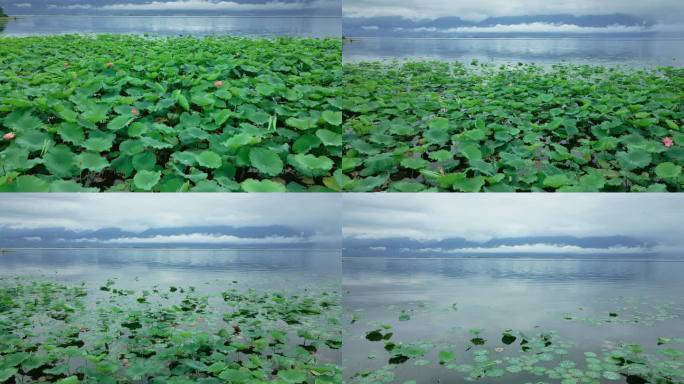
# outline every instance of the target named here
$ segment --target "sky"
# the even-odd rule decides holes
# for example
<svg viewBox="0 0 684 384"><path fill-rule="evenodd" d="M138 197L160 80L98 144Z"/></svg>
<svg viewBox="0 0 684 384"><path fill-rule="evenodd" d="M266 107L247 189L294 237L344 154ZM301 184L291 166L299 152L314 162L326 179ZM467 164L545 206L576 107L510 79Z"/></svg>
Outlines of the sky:
<svg viewBox="0 0 684 384"><path fill-rule="evenodd" d="M412 240L426 245L419 247L413 245L414 250L433 251L437 242L452 238L462 238L473 243L441 251L447 253L508 252L553 252L572 253L591 252L608 246L583 246L581 242L557 244L553 240L550 245L545 241L538 243L515 242L503 245L477 245L498 238L526 238L543 236L600 237L622 236L656 244L664 248L676 248L684 245L684 195L678 194L430 194L348 195L343 196L343 232L346 244L352 240L363 243L382 251L385 246L383 239L402 238L403 244ZM616 244L630 243L629 247L641 248L622 238ZM625 251L617 245L613 251Z"/></svg>
<svg viewBox="0 0 684 384"><path fill-rule="evenodd" d="M11 237L19 236L37 245L48 240L45 236L68 238L69 242L84 244L179 244L183 243L244 245L257 243L267 245L322 241L333 242L340 237L340 226L337 214L340 210L340 199L334 195L309 193L305 194L8 194L0 200L0 231ZM93 232L111 227L118 230L99 233ZM162 228L184 228L172 231ZM52 227L60 230L47 232ZM249 230L239 230L248 226Z"/></svg>
<svg viewBox="0 0 684 384"><path fill-rule="evenodd" d="M680 21L684 12L684 2L680 0L652 0L648 1L634 0L480 0L476 1L466 0L343 0L343 16L348 17L364 17L397 16L412 19L436 18L450 16L456 16L466 20L477 22L490 17L557 14L588 15L622 13L662 20Z"/></svg>
<svg viewBox="0 0 684 384"><path fill-rule="evenodd" d="M0 5L10 14L79 14L83 13L94 14L132 14L141 13L148 14L152 13L157 14L171 13L190 14L194 13L250 15L322 15L339 16L341 5L340 0L0 0Z"/></svg>
<svg viewBox="0 0 684 384"><path fill-rule="evenodd" d="M544 34L598 35L651 34L680 34L683 30L684 0L654 0L650 1L630 0L481 0L477 1L461 0L343 0L343 32L344 36L361 37L395 36L406 37L435 37L486 36Z"/></svg>

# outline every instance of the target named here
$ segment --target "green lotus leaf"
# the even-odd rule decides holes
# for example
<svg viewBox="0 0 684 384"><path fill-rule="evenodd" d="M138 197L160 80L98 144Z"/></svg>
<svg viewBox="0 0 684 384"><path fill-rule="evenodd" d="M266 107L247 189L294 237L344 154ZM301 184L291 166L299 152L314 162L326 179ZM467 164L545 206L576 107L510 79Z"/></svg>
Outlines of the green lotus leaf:
<svg viewBox="0 0 684 384"><path fill-rule="evenodd" d="M316 131L316 135L324 145L329 146L342 146L342 135L339 134L326 129L319 129Z"/></svg>
<svg viewBox="0 0 684 384"><path fill-rule="evenodd" d="M482 154L478 145L473 143L466 143L459 146L460 151L459 153L470 161L481 160L482 158Z"/></svg>
<svg viewBox="0 0 684 384"><path fill-rule="evenodd" d="M197 161L200 166L214 169L219 168L222 164L222 160L220 155L212 151L203 151L197 155Z"/></svg>
<svg viewBox="0 0 684 384"><path fill-rule="evenodd" d="M88 170L96 172L100 172L101 171L109 166L109 162L104 158L99 155L101 154L90 152L84 152L76 156L76 162L81 170Z"/></svg>
<svg viewBox="0 0 684 384"><path fill-rule="evenodd" d="M675 179L681 174L682 170L682 166L676 165L670 162L666 162L660 164L655 167L655 172L658 177L665 179Z"/></svg>
<svg viewBox="0 0 684 384"><path fill-rule="evenodd" d="M421 169L426 167L428 163L426 160L419 158L411 157L413 158L406 158L402 159L400 163L402 167L416 170Z"/></svg>
<svg viewBox="0 0 684 384"><path fill-rule="evenodd" d="M271 116L267 113L259 110L257 111L252 111L247 114L247 118L253 123L258 125L262 125L267 124Z"/></svg>
<svg viewBox="0 0 684 384"><path fill-rule="evenodd" d="M595 173L589 174L580 177L579 182L580 188L581 186L581 191L591 192L595 192L600 191L604 186L607 180L602 175Z"/></svg>
<svg viewBox="0 0 684 384"><path fill-rule="evenodd" d="M18 372L19 371L15 368L9 367L11 368L8 368L0 369L0 382L4 382L15 376Z"/></svg>
<svg viewBox="0 0 684 384"><path fill-rule="evenodd" d="M41 120L34 116L30 110L15 110L3 119L3 124L7 127L11 129L24 132L25 131L35 131L44 126Z"/></svg>
<svg viewBox="0 0 684 384"><path fill-rule="evenodd" d="M312 135L308 134L304 134L299 137L294 143L292 148L295 153L306 153L313 149L317 147L322 143L321 139L317 136Z"/></svg>
<svg viewBox="0 0 684 384"><path fill-rule="evenodd" d="M464 177L456 180L451 184L454 189L463 192L479 192L485 184L485 179L481 176L475 176L477 177L469 178Z"/></svg>
<svg viewBox="0 0 684 384"><path fill-rule="evenodd" d="M306 382L307 378L307 372L303 370L285 370L278 373L278 377L285 382L290 384L294 384Z"/></svg>
<svg viewBox="0 0 684 384"><path fill-rule="evenodd" d="M291 117L286 120L286 125L302 130L306 130L311 129L316 127L316 121L311 118L299 118Z"/></svg>
<svg viewBox="0 0 684 384"><path fill-rule="evenodd" d="M621 167L627 170L632 170L646 167L651 163L652 159L651 154L643 150L639 149L635 149L628 152L620 152L615 155Z"/></svg>
<svg viewBox="0 0 684 384"><path fill-rule="evenodd" d="M161 172L157 171L150 171L144 170L136 173L133 180L136 187L143 190L148 191L153 189L157 185L161 178Z"/></svg>
<svg viewBox="0 0 684 384"><path fill-rule="evenodd" d="M15 140L17 144L31 151L39 151L48 146L52 143L50 136L46 132L40 131L25 131L18 134Z"/></svg>
<svg viewBox="0 0 684 384"><path fill-rule="evenodd" d="M155 166L156 166L157 160L155 153L150 151L139 153L132 157L132 165L134 169L139 171L144 170L154 170Z"/></svg>
<svg viewBox="0 0 684 384"><path fill-rule="evenodd" d="M263 180L247 179L241 183L242 189L246 192L286 192L286 187L282 184L269 180Z"/></svg>
<svg viewBox="0 0 684 384"><path fill-rule="evenodd" d="M80 383L80 382L77 376L69 376L69 377L61 379L56 382L56 384L76 384Z"/></svg>
<svg viewBox="0 0 684 384"><path fill-rule="evenodd" d="M559 188L569 184L570 180L567 175L563 174L554 174L556 175L551 175L544 178L543 183L544 187Z"/></svg>
<svg viewBox="0 0 684 384"><path fill-rule="evenodd" d="M133 118L129 116L124 115L113 118L107 125L107 129L111 131L116 131L122 129L130 124L133 120Z"/></svg>
<svg viewBox="0 0 684 384"><path fill-rule="evenodd" d="M29 159L30 152L26 149L17 147L10 147L0 153L0 158L1 168L4 172L19 171L26 171L43 162L43 159Z"/></svg>
<svg viewBox="0 0 684 384"><path fill-rule="evenodd" d="M246 133L240 133L230 138L222 144L231 149L236 149L245 146L259 143L261 140L253 135Z"/></svg>
<svg viewBox="0 0 684 384"><path fill-rule="evenodd" d="M49 192L49 183L35 176L27 175L21 175L14 180L13 184L8 186L11 188L8 192Z"/></svg>
<svg viewBox="0 0 684 384"><path fill-rule="evenodd" d="M44 158L44 165L51 173L59 177L66 178L70 177L77 172L76 161L76 156L66 145L58 145L49 149Z"/></svg>
<svg viewBox="0 0 684 384"><path fill-rule="evenodd" d="M57 131L63 141L71 143L75 145L80 145L85 141L85 136L82 128L76 124L64 123L59 126Z"/></svg>
<svg viewBox="0 0 684 384"><path fill-rule="evenodd" d="M432 129L446 131L449 129L449 120L445 118L441 117L436 117L431 120L428 125L430 129Z"/></svg>
<svg viewBox="0 0 684 384"><path fill-rule="evenodd" d="M311 174L318 173L318 171L326 171L331 170L334 164L332 160L325 156L320 156L320 157L310 154L299 154L295 155L289 155L289 162L303 173L306 174Z"/></svg>
<svg viewBox="0 0 684 384"><path fill-rule="evenodd" d="M283 162L277 153L269 149L256 147L249 150L249 158L252 165L260 171L260 172L270 176L275 176L281 173L284 165Z"/></svg>
<svg viewBox="0 0 684 384"><path fill-rule="evenodd" d="M257 92L262 95L264 96L268 96L272 95L275 91L275 89L271 86L267 84L258 84L256 87Z"/></svg>
<svg viewBox="0 0 684 384"><path fill-rule="evenodd" d="M203 108L207 108L213 105L215 101L215 100L211 94L202 92L200 93L196 93L191 95L190 101L194 104L195 104Z"/></svg>
<svg viewBox="0 0 684 384"><path fill-rule="evenodd" d="M110 150L113 145L116 135L99 131L91 131L89 134L89 138L81 145L89 151L97 152L101 152Z"/></svg>
<svg viewBox="0 0 684 384"><path fill-rule="evenodd" d="M329 111L327 110L322 112L321 116L327 123L331 125L338 126L342 125L342 112L340 111Z"/></svg>
<svg viewBox="0 0 684 384"><path fill-rule="evenodd" d="M453 155L450 151L444 150L439 150L434 152L430 153L429 157L433 160L440 162L445 162L445 161L453 159Z"/></svg>

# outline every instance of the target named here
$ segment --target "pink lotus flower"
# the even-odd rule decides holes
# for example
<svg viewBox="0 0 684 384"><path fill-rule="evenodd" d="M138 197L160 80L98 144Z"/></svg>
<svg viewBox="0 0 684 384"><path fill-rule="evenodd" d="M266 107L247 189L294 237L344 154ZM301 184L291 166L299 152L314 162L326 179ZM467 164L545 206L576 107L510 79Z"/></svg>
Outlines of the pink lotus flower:
<svg viewBox="0 0 684 384"><path fill-rule="evenodd" d="M13 140L16 136L16 134L12 132L11 132L3 134L3 139L6 140Z"/></svg>
<svg viewBox="0 0 684 384"><path fill-rule="evenodd" d="M673 146L674 144L674 142L672 138L670 137L666 137L662 139L662 141L665 147L669 148Z"/></svg>
<svg viewBox="0 0 684 384"><path fill-rule="evenodd" d="M139 110L135 108L133 108L131 109L131 113L134 117L135 116L139 115Z"/></svg>
<svg viewBox="0 0 684 384"><path fill-rule="evenodd" d="M221 87L223 86L223 82L219 80L216 80L214 83L215 87Z"/></svg>

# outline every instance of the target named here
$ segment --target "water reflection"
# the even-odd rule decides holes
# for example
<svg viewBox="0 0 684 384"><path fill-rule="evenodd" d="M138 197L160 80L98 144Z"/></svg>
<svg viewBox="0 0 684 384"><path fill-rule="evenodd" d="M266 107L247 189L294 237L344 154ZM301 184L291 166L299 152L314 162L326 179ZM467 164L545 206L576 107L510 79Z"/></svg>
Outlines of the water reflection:
<svg viewBox="0 0 684 384"><path fill-rule="evenodd" d="M164 35L223 35L227 34L234 35L267 36L287 35L309 37L341 37L341 29L339 18L329 17L223 17L189 16L185 17L153 16L120 17L108 16L23 16L16 19L9 19L3 35L33 35L56 34L91 33L118 33Z"/></svg>
<svg viewBox="0 0 684 384"><path fill-rule="evenodd" d="M578 63L640 65L665 65L680 66L684 65L684 39L670 38L666 39L646 38L619 39L583 38L489 38L436 39L365 38L345 41L344 52L344 60L348 62L375 60L409 59L457 60L467 62L474 60L498 64L524 62L534 62L540 64L549 64L564 61Z"/></svg>
<svg viewBox="0 0 684 384"><path fill-rule="evenodd" d="M622 260L618 261L603 259L594 260L582 259L517 259L495 258L465 259L406 259L374 258L346 258L344 262L346 276L352 279L365 280L363 273L377 273L397 279L426 275L457 279L485 276L495 279L513 279L540 282L594 281L605 282L657 280L661 279L674 278L673 269L662 267L663 263L675 263L675 271L683 264L676 260L660 260L656 263L651 261L639 260Z"/></svg>
<svg viewBox="0 0 684 384"><path fill-rule="evenodd" d="M60 280L83 282L96 286L111 278L116 278L130 287L154 284L206 284L213 281L238 281L244 286L264 288L297 288L305 286L326 286L339 288L340 270L339 252L333 251L311 250L162 250L137 249L25 249L0 253L0 276L50 276Z"/></svg>
<svg viewBox="0 0 684 384"><path fill-rule="evenodd" d="M568 360L583 361L583 351L600 351L605 341L639 343L649 350L655 347L655 340L663 335L682 336L682 319L684 303L680 293L684 290L684 282L680 277L684 271L684 260L573 260L561 259L529 260L513 259L417 260L370 258L344 258L343 265L344 308L348 312L357 314L359 320L350 326L344 345L345 366L350 373L381 368L387 362L383 344L368 342L364 337L365 333L384 324L391 324L395 342L430 342L439 345L454 346L460 362L467 364L469 332L471 328L482 329L482 337L494 343L501 339L501 331L508 329L520 330L529 334L552 329L578 345L567 356ZM460 375L432 365L422 367L409 363L396 367L396 383L412 380L422 383L461 382ZM627 319L638 312L642 318L640 322L624 322L600 326L581 319L592 318L606 318L612 310ZM672 319L650 321L656 305L670 303L667 311L680 317ZM485 383L510 383L511 377L481 379ZM516 376L516 382L537 382L539 378ZM398 321L402 309L411 314L410 321ZM436 348L425 357L430 361L438 361ZM564 317L570 313L578 319L570 321ZM369 360L368 355L378 356Z"/></svg>

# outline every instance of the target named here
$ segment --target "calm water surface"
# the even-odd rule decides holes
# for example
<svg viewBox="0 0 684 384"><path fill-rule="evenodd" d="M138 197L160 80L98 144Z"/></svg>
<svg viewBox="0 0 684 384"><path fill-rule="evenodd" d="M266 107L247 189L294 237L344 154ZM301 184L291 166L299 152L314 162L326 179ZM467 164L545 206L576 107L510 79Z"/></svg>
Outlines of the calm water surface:
<svg viewBox="0 0 684 384"><path fill-rule="evenodd" d="M561 37L557 38L465 38L443 39L379 38L353 38L344 42L344 62L384 60L425 59L470 62L474 60L496 64L508 64L522 62L546 65L562 62L593 64L637 66L684 66L684 38L628 38Z"/></svg>
<svg viewBox="0 0 684 384"><path fill-rule="evenodd" d="M567 357L583 364L585 351L601 352L606 345L623 341L642 344L648 350L655 348L657 337L684 337L684 278L684 259L640 260L611 260L599 257L591 260L555 259L427 259L343 258L343 303L346 313L356 313L358 319L350 328L345 340L343 354L348 376L356 372L379 369L388 364L388 355L381 342L369 342L364 335L382 324L392 324L393 342L428 342L454 349L462 365L469 355L466 350L472 327L482 329L482 337L489 340L485 346L491 348L501 345L501 333L508 329L519 330L531 335L544 330L557 330L561 337L577 344ZM394 367L396 384L415 379L419 383L440 383L461 382L460 376L438 365L437 348L424 358L432 362L425 366L413 365L414 359ZM489 383L512 383L537 382L545 378L508 375L501 378L488 378L477 381ZM639 316L642 320L631 325L618 322L595 324L594 319L609 320L611 311L625 319ZM665 319L653 318L662 303L665 309ZM403 309L412 317L407 321L398 321ZM512 344L498 355L504 356L515 348ZM682 349L681 344L673 347Z"/></svg>
<svg viewBox="0 0 684 384"><path fill-rule="evenodd" d="M174 35L227 35L272 36L284 35L310 37L341 37L340 19L333 17L219 17L197 16L68 16L55 16L23 16L0 23L0 35L20 36L25 35L68 34L80 33L93 34L103 33L126 34Z"/></svg>
<svg viewBox="0 0 684 384"><path fill-rule="evenodd" d="M100 286L109 278L116 279L117 285L132 289L154 285L165 286L195 286L199 289L210 291L221 291L233 287L236 281L240 288L298 290L306 288L339 290L340 272L340 257L338 251L316 250L163 250L138 249L29 249L23 250L11 250L0 254L0 277L48 278L63 281L79 283L84 282L91 288Z"/></svg>

